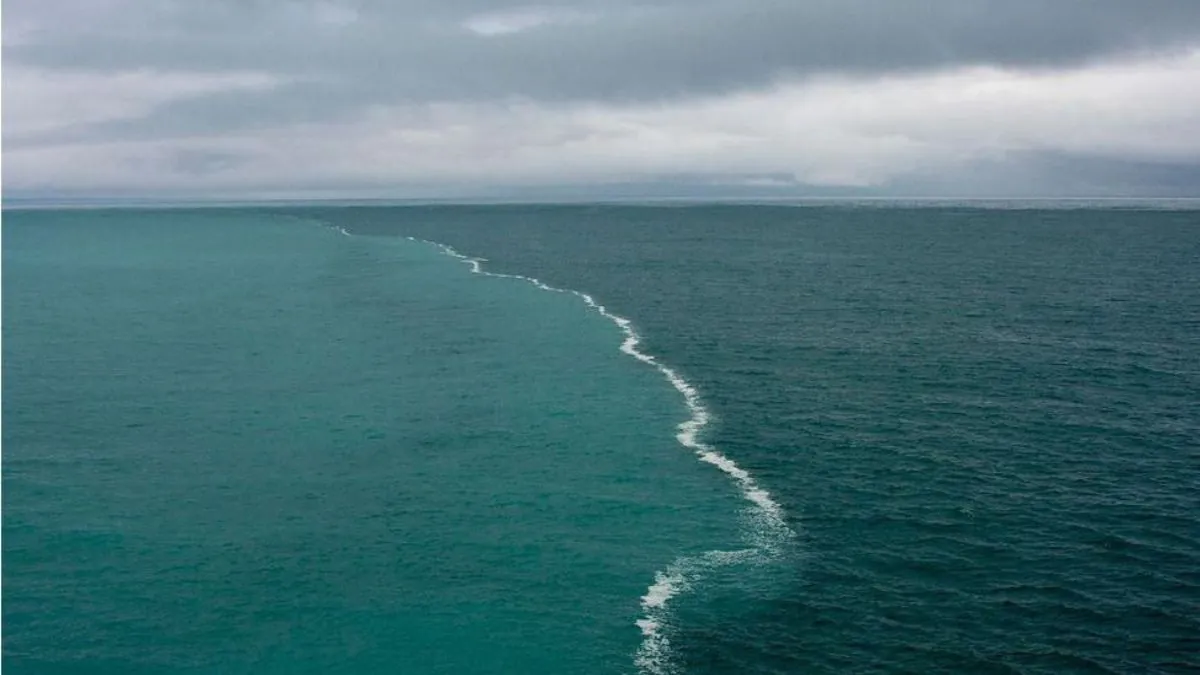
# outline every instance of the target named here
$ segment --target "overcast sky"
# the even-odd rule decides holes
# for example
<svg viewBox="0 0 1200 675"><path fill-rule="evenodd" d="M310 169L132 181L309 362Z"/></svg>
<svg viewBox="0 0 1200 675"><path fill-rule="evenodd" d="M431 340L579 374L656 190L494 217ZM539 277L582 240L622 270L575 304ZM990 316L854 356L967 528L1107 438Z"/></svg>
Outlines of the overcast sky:
<svg viewBox="0 0 1200 675"><path fill-rule="evenodd" d="M8 0L3 3L3 184L6 194L441 195L570 187L582 191L627 184L839 193L1002 194L1200 195L1200 0L561 0L532 4L493 0Z"/></svg>

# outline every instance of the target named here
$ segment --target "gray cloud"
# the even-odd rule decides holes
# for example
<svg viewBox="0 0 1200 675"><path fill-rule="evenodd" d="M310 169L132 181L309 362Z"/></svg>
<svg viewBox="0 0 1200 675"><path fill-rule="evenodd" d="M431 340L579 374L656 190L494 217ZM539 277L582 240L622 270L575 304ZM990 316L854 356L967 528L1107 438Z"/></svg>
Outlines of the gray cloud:
<svg viewBox="0 0 1200 675"><path fill-rule="evenodd" d="M669 0L562 0L530 3L507 0L8 0L4 9L5 98L18 101L16 114L5 108L4 140L18 170L53 176L53 162L84 156L189 179L347 184L414 180L413 161L441 180L486 181L475 165L495 168L496 157L533 158L512 173L532 177L553 174L556 157L565 180L585 181L632 167L649 172L693 171L740 176L787 174L826 185L887 182L905 161L918 173L997 153L1026 158L1029 151L1100 157L1125 171L1154 174L1145 164L1182 162L1168 135L1200 129L1191 99L1163 79L1142 107L1158 116L1103 100L1109 115L1091 136L1068 129L1069 142L1056 145L1051 130L1062 126L1043 108L1025 126L996 119L995 148L968 136L987 133L988 112L958 94L970 84L960 78L916 88L910 100L894 92L896 81L936 82L940 74L990 67L1031 78L1178 58L1187 61L1200 42L1200 3L1195 0ZM335 152L339 139L345 147L389 148L408 163L400 171L376 156L367 162L376 173L344 168L327 176L283 173L301 146L311 162ZM875 105L873 97L830 90L843 109L795 92L798 86L821 92L828 81L856 83L863 93L883 86L895 117L862 116L854 106ZM1085 117L1089 99L1106 88L1102 77L1088 77L1071 98L1041 94L1041 106L1062 105ZM753 114L724 108L701 128L689 120L738 97L752 98ZM954 97L956 106L932 107L928 121L905 111L927 109L917 97ZM769 148L813 153L793 167ZM822 128L768 123L797 114ZM795 135L806 132L835 139L800 143ZM656 105L674 112L661 116L646 112ZM1130 130L1140 135L1131 143L1117 137ZM754 114L761 114L766 131L754 128ZM713 148L711 157L686 145ZM1129 129L1113 121L1128 114ZM1166 130L1150 139L1156 123Z"/></svg>
<svg viewBox="0 0 1200 675"><path fill-rule="evenodd" d="M1192 0L935 0L706 0L649 4L580 2L539 5L544 14L576 19L507 34L482 36L462 27L473 17L519 11L520 5L491 2L235 2L231 0L93 3L91 10L76 15L83 2L9 0L5 16L29 35L4 48L5 59L40 67L108 71L148 68L191 71L261 70L305 81L313 94L353 101L473 100L516 95L540 99L653 99L758 87L780 77L826 73L872 74L985 63L1035 69L1066 66L1141 50L1167 50L1200 38L1200 4Z"/></svg>

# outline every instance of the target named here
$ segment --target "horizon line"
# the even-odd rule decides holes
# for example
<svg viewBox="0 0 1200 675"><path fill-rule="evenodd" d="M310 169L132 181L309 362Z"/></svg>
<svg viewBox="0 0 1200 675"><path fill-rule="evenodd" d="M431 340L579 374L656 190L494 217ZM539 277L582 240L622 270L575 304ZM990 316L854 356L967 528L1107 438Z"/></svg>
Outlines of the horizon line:
<svg viewBox="0 0 1200 675"><path fill-rule="evenodd" d="M636 197L545 198L455 197L235 197L210 196L185 198L167 196L0 197L0 210L91 209L154 208L166 207L217 208L256 206L416 206L436 205L445 206L502 206L607 205L650 206L662 204L713 205L803 205L807 203L861 203L866 202L937 203L1091 202L1128 203L1161 203L1200 202L1200 196L932 196L919 195L884 196L813 195L792 197Z"/></svg>

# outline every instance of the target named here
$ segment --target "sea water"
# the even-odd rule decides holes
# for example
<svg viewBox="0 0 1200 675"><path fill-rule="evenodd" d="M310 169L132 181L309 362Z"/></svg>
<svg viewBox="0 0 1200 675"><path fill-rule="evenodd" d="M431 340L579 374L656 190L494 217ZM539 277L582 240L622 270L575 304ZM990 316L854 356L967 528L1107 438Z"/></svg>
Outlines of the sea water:
<svg viewBox="0 0 1200 675"><path fill-rule="evenodd" d="M435 246L398 239L354 238L319 223L244 211L80 212L6 213L4 227L4 666L12 672L618 672L659 667L664 600L684 578L655 577L670 565L713 550L744 548L737 514L754 507L722 472L709 470L675 439L678 423L694 423L697 401L685 399L656 369L634 358L629 325L574 294L547 292L522 279L475 276Z"/></svg>
<svg viewBox="0 0 1200 675"><path fill-rule="evenodd" d="M536 276L551 284L584 289L639 326L645 351L678 368L703 395L715 419L707 440L753 475L780 505L800 544L784 565L726 570L674 598L673 660L687 673L939 673L1190 672L1200 665L1200 213L1197 202L1105 202L877 203L854 204L621 206L608 205L313 210L353 231L432 238L488 259L490 269Z"/></svg>
<svg viewBox="0 0 1200 675"><path fill-rule="evenodd" d="M17 672L761 672L1184 672L1195 667L1200 622L1200 217L1188 208L946 204L814 206L513 206L49 212L4 213L4 667Z"/></svg>

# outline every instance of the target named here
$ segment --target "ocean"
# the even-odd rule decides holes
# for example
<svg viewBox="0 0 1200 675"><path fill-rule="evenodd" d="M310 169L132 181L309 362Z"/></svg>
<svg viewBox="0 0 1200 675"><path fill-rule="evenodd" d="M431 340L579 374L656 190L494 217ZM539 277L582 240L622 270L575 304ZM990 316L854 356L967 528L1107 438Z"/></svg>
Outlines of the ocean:
<svg viewBox="0 0 1200 675"><path fill-rule="evenodd" d="M5 210L3 227L3 668L10 673L1188 673L1200 668L1200 210L1186 203L878 203L778 205L453 205Z"/></svg>

